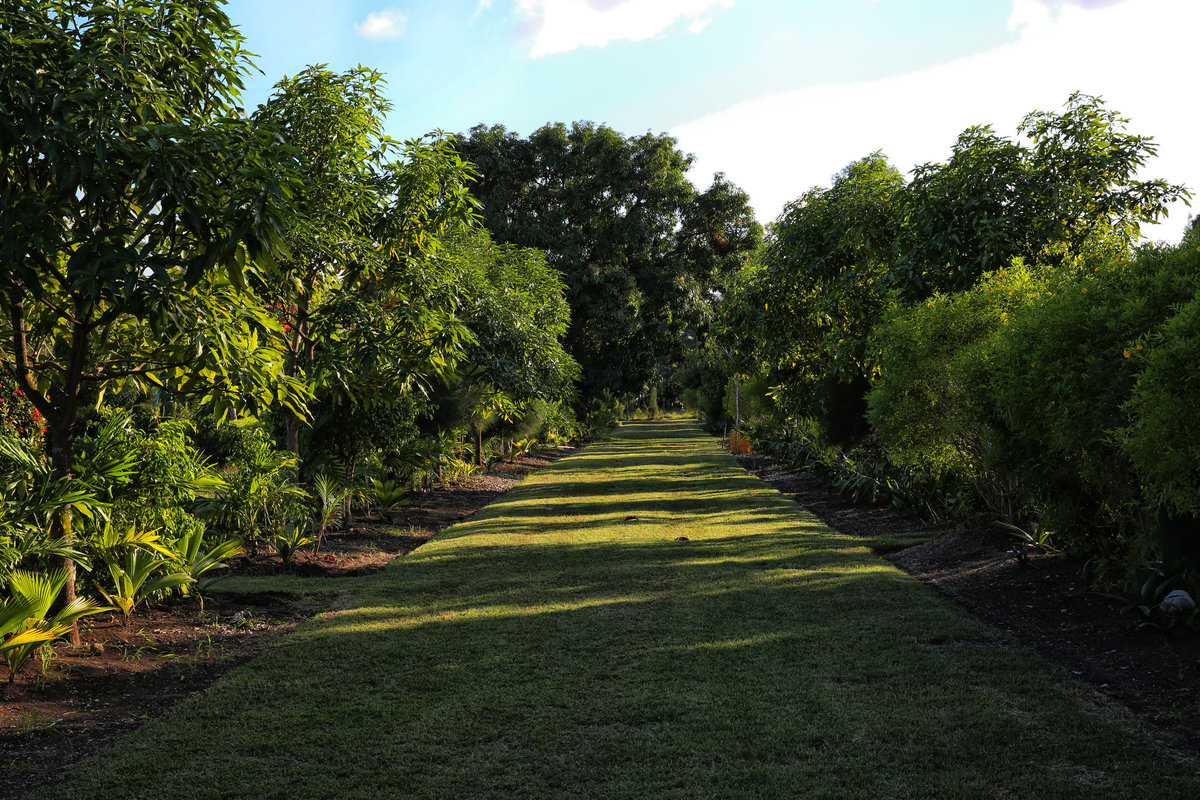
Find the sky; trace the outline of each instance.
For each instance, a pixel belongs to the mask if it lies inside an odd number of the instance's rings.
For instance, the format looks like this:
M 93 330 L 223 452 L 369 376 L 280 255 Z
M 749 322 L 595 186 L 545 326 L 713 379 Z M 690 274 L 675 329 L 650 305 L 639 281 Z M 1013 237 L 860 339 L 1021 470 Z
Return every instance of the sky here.
M 1074 90 L 1099 97 L 1128 120 L 1128 132 L 1154 137 L 1159 152 L 1141 175 L 1183 184 L 1197 192 L 1196 211 L 1200 213 L 1200 108 L 1192 98 L 1200 0 L 229 0 L 226 10 L 242 32 L 260 73 L 248 76 L 244 100 L 251 108 L 267 99 L 275 82 L 314 63 L 341 71 L 361 64 L 384 73 L 392 105 L 386 131 L 399 140 L 438 130 L 463 133 L 476 124 L 500 124 L 524 137 L 546 123 L 591 120 L 628 135 L 668 133 L 695 159 L 690 178 L 702 190 L 719 171 L 748 193 L 760 222 L 772 222 L 787 203 L 814 186 L 828 186 L 833 175 L 850 162 L 880 149 L 902 171 L 948 158 L 956 136 L 969 126 L 987 124 L 1013 138 L 1023 117 L 1034 110 L 1059 111 Z M 1176 202 L 1166 222 L 1143 230 L 1148 238 L 1176 242 L 1191 210 Z

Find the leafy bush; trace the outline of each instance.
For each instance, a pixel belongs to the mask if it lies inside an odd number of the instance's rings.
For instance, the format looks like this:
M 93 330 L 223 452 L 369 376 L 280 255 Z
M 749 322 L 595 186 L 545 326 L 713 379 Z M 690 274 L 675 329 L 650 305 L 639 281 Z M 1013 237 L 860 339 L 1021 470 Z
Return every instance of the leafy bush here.
M 1200 427 L 1196 423 L 1200 416 L 1200 293 L 1180 304 L 1176 314 L 1126 350 L 1131 368 L 1140 368 L 1124 408 L 1131 422 L 1120 435 L 1121 447 L 1137 471 L 1150 485 L 1155 499 L 1183 512 L 1200 513 Z
M 852 501 L 866 503 L 884 501 L 896 508 L 923 512 L 937 518 L 954 511 L 950 504 L 958 498 L 945 491 L 945 487 L 908 467 L 893 462 L 869 443 L 851 454 L 821 438 L 819 422 L 812 418 L 798 418 L 782 423 L 751 423 L 747 427 L 755 449 L 799 468 L 817 470 L 829 480 L 832 487 L 839 495 Z
M 914 468 L 936 480 L 959 481 L 970 485 L 989 510 L 1011 520 L 1016 514 L 1014 472 L 997 470 L 989 458 L 990 422 L 986 409 L 988 348 L 1018 310 L 1035 302 L 1045 289 L 1045 278 L 1018 260 L 1009 267 L 984 276 L 974 287 L 961 293 L 936 295 L 911 307 L 893 306 L 875 333 L 878 363 L 868 402 L 870 423 L 879 442 L 898 464 Z
M 206 510 L 217 525 L 227 533 L 242 537 L 249 542 L 252 555 L 256 552 L 260 542 L 285 533 L 287 525 L 295 523 L 308 515 L 308 494 L 292 481 L 298 460 L 289 453 L 278 451 L 270 440 L 260 433 L 246 456 L 229 465 L 225 477 L 226 485 L 221 494 L 207 504 Z
M 598 436 L 605 428 L 618 423 L 623 411 L 623 404 L 615 397 L 606 390 L 599 395 L 588 399 L 583 405 L 582 418 L 582 424 L 585 436 L 590 437 Z
M 295 522 L 289 521 L 276 528 L 270 538 L 270 543 L 280 557 L 282 564 L 288 564 L 297 551 L 309 545 L 317 542 L 317 538 L 311 536 L 311 530 L 307 522 Z
M 1200 287 L 1200 260 L 1194 252 L 1155 248 L 1142 250 L 1134 260 L 1114 260 L 1095 266 L 1084 277 L 1056 276 L 1038 301 L 1022 308 L 996 338 L 985 359 L 969 377 L 986 386 L 993 443 L 989 456 L 994 469 L 1019 475 L 1031 501 L 1047 509 L 1044 523 L 1059 534 L 1070 548 L 1132 562 L 1144 560 L 1151 546 L 1145 512 L 1152 503 L 1130 457 L 1134 452 L 1149 476 L 1167 477 L 1151 463 L 1175 445 L 1173 423 L 1155 414 L 1147 403 L 1177 403 L 1171 409 L 1182 414 L 1196 403 L 1171 389 L 1172 373 L 1184 382 L 1191 366 L 1179 362 L 1190 349 L 1179 341 L 1153 358 L 1155 376 L 1131 407 L 1141 367 L 1161 335 L 1157 333 L 1181 305 L 1191 301 Z M 1130 409 L 1142 415 L 1126 437 Z M 1176 323 L 1181 336 L 1191 323 L 1186 315 Z

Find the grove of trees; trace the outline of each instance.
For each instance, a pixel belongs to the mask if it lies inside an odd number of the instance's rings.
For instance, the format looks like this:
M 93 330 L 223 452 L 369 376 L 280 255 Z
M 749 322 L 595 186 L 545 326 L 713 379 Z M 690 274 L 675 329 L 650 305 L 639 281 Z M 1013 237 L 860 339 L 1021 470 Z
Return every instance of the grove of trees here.
M 500 126 L 477 126 L 457 142 L 460 153 L 475 166 L 479 177 L 472 191 L 481 204 L 481 220 L 498 242 L 541 250 L 565 281 L 572 322 L 564 343 L 581 368 L 577 408 L 583 413 L 603 402 L 645 396 L 651 388 L 668 387 L 674 368 L 711 326 L 714 304 L 762 236 L 745 194 L 718 173 L 707 191 L 697 191 L 685 177 L 692 159 L 678 151 L 671 136 L 648 134 L 626 138 L 606 126 L 579 123 L 546 125 L 524 139 Z
M 463 478 L 518 435 L 552 441 L 581 434 L 570 412 L 579 367 L 564 346 L 570 318 L 566 286 L 544 252 L 495 241 L 479 223 L 478 203 L 469 193 L 477 173 L 442 133 L 397 143 L 383 134 L 387 103 L 382 75 L 363 67 L 340 73 L 315 65 L 279 82 L 268 101 L 248 115 L 237 103 L 249 56 L 218 0 L 176 0 L 148 5 L 39 0 L 0 8 L 0 188 L 0 306 L 0 649 L 14 674 L 40 644 L 73 634 L 79 617 L 109 609 L 129 615 L 147 598 L 193 597 L 242 549 L 274 548 L 285 561 L 361 504 L 392 505 L 419 484 Z
M 961 517 L 983 512 L 1013 527 L 1030 546 L 1066 548 L 1115 576 L 1128 569 L 1152 594 L 1196 582 L 1200 565 L 1200 453 L 1186 422 L 1200 413 L 1191 324 L 1200 295 L 1197 225 L 1176 245 L 1140 243 L 1139 224 L 1158 220 L 1169 201 L 1189 196 L 1182 186 L 1137 177 L 1156 151 L 1152 139 L 1127 132 L 1126 121 L 1097 98 L 1075 93 L 1061 111 L 1028 114 L 1015 140 L 980 126 L 963 132 L 945 163 L 919 165 L 907 180 L 877 152 L 849 165 L 825 188 L 811 189 L 787 207 L 721 303 L 710 341 L 695 356 L 687 377 L 693 402 L 712 417 L 733 416 L 724 388 L 748 380 L 757 387 L 757 410 L 749 428 L 761 446 L 803 463 L 821 465 L 848 492 L 937 515 Z
M 1030 543 L 1066 547 L 1107 567 L 1157 574 L 1158 588 L 1196 583 L 1200 551 L 1200 309 L 1200 224 L 1177 245 L 1142 245 L 1138 225 L 1155 220 L 1184 187 L 1137 177 L 1156 149 L 1097 98 L 1075 94 L 1061 111 L 1030 113 L 1014 140 L 981 126 L 962 133 L 945 163 L 920 165 L 907 179 L 878 151 L 848 165 L 827 187 L 807 190 L 763 233 L 744 193 L 720 174 L 702 191 L 685 177 L 692 161 L 669 135 L 625 135 L 591 122 L 546 125 L 524 138 L 498 125 L 395 142 L 384 134 L 390 104 L 379 72 L 311 66 L 278 82 L 268 101 L 249 113 L 239 103 L 250 56 L 218 0 L 165 0 L 155 3 L 31 0 L 0 6 L 0 646 L 13 675 L 41 644 L 74 635 L 78 618 L 109 609 L 130 616 L 147 598 L 193 598 L 240 551 L 273 548 L 284 562 L 362 506 L 392 507 L 418 487 L 465 477 L 511 449 L 590 436 L 631 408 L 684 401 L 714 423 L 743 424 L 761 448 L 830 470 L 846 490 L 938 515 L 989 514 L 1024 531 Z

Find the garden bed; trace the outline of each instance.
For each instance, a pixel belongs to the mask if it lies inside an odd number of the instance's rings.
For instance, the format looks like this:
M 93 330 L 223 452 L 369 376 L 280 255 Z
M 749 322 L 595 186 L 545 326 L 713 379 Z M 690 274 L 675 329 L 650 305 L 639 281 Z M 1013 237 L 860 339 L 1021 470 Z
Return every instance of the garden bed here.
M 1081 577 L 1084 565 L 1061 554 L 1033 554 L 1024 564 L 1013 555 L 1015 540 L 997 525 L 987 525 L 958 529 L 927 525 L 884 505 L 848 503 L 840 499 L 814 472 L 788 469 L 768 457 L 754 454 L 736 456 L 743 466 L 841 532 L 887 542 L 922 534 L 938 538 L 885 554 L 890 561 L 994 626 L 1009 632 L 1079 679 L 1110 695 L 1183 748 L 1200 753 L 1200 632 L 1171 635 L 1136 630 L 1134 618 L 1119 613 L 1117 604 L 1089 593 Z

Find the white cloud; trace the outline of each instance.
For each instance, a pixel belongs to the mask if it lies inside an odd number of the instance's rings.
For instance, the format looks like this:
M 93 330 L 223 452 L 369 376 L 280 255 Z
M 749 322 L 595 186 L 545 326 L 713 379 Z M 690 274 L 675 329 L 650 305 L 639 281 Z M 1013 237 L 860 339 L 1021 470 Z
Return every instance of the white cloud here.
M 372 40 L 381 40 L 394 39 L 403 36 L 407 28 L 408 18 L 406 14 L 395 10 L 385 10 L 374 12 L 369 12 L 364 22 L 354 25 L 355 32 L 362 37 Z
M 475 9 L 468 19 L 468 23 L 472 23 L 482 14 L 490 9 L 493 3 L 493 0 L 478 0 L 477 4 Z
M 692 26 L 699 22 L 701 30 L 706 23 L 708 12 L 715 7 L 730 8 L 735 0 L 517 0 L 517 10 L 532 23 L 534 31 L 529 55 L 534 58 L 571 51 L 585 47 L 602 47 L 616 41 L 642 41 L 660 34 L 681 19 L 692 19 Z
M 945 160 L 957 135 L 969 125 L 990 124 L 1000 133 L 1012 136 L 1024 114 L 1034 110 L 1060 110 L 1073 90 L 1101 96 L 1109 107 L 1130 118 L 1129 132 L 1155 137 L 1159 155 L 1143 170 L 1145 178 L 1160 177 L 1190 186 L 1200 198 L 1200 148 L 1195 147 L 1195 133 L 1200 117 L 1186 90 L 1193 70 L 1194 34 L 1200 27 L 1200 4 L 1192 0 L 1047 4 L 1039 0 L 1014 0 L 1009 26 L 1018 36 L 1011 44 L 943 65 L 870 82 L 809 87 L 745 102 L 673 128 L 683 150 L 697 155 L 692 179 L 701 184 L 718 169 L 749 193 L 761 221 L 774 220 L 786 203 L 814 185 L 828 185 L 831 176 L 851 161 L 881 149 L 902 172 L 922 163 Z M 1166 223 L 1143 231 L 1151 237 L 1176 242 L 1187 219 L 1189 209 L 1176 202 Z
M 687 25 L 688 32 L 699 35 L 712 21 L 711 17 L 695 18 Z

